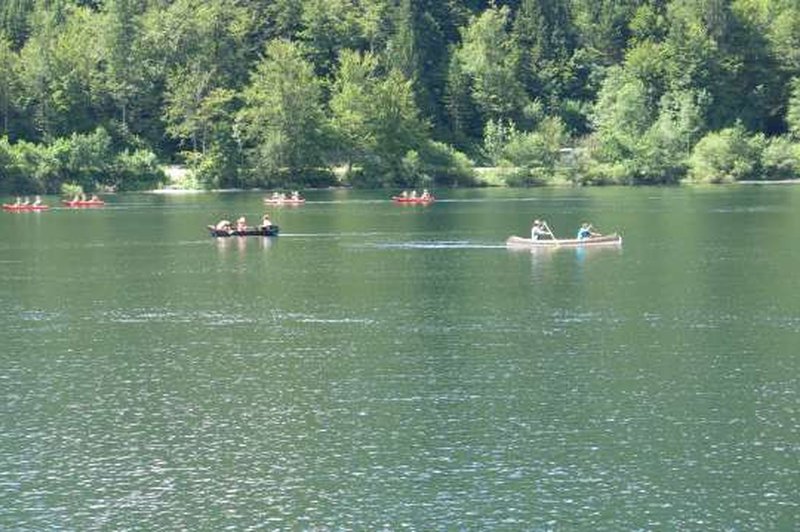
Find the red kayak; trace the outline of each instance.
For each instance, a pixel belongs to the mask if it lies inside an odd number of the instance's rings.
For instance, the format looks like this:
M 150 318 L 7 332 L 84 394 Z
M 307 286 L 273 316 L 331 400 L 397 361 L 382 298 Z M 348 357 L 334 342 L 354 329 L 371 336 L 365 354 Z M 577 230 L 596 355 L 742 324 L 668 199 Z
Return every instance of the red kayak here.
M 2 206 L 3 210 L 11 212 L 22 212 L 41 211 L 49 209 L 48 205 L 41 204 L 37 205 L 29 204 L 3 204 Z
M 97 199 L 95 200 L 62 200 L 62 202 L 65 206 L 78 208 L 89 207 L 96 207 L 105 206 L 105 201 Z
M 427 204 L 431 203 L 435 201 L 435 196 L 419 197 L 413 197 L 393 196 L 392 198 L 393 202 L 403 204 Z

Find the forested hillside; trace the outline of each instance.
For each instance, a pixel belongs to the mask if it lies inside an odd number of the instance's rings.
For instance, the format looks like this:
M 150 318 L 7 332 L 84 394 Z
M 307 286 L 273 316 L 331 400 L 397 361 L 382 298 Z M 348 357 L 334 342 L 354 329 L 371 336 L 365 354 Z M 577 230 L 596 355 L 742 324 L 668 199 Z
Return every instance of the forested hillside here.
M 184 164 L 194 169 L 200 187 L 309 186 L 339 183 L 367 186 L 423 186 L 476 184 L 476 167 L 494 167 L 492 179 L 518 185 L 566 181 L 581 183 L 674 183 L 684 180 L 707 182 L 798 177 L 800 162 L 800 0 L 3 0 L 0 4 L 0 189 L 10 193 L 58 192 L 63 183 L 122 190 L 153 186 L 163 179 L 161 164 Z

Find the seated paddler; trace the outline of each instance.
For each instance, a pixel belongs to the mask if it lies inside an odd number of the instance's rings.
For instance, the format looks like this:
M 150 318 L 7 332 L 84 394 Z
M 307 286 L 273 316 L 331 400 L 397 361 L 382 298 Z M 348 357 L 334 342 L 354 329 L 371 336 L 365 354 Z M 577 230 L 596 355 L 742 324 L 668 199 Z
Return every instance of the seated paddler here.
M 555 238 L 553 234 L 550 231 L 545 221 L 540 220 L 536 219 L 533 223 L 531 230 L 531 239 L 535 241 L 548 239 Z
M 577 235 L 577 239 L 581 240 L 588 239 L 594 237 L 602 236 L 600 233 L 596 232 L 591 224 L 587 222 L 584 222 L 579 229 Z

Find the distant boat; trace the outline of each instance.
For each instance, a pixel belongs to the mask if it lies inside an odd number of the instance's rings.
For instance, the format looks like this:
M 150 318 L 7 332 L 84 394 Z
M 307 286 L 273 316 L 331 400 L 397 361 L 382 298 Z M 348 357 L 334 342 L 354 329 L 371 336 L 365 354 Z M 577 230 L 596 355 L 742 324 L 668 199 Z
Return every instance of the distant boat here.
M 506 246 L 510 248 L 546 248 L 569 247 L 585 247 L 608 246 L 620 246 L 622 243 L 622 236 L 616 233 L 612 234 L 584 239 L 552 239 L 534 240 L 517 236 L 511 236 L 506 241 Z
M 49 209 L 49 205 L 40 204 L 36 205 L 32 204 L 3 204 L 2 207 L 4 211 L 13 212 L 22 212 L 41 211 Z
M 208 225 L 207 227 L 212 237 L 250 236 L 260 236 L 267 237 L 278 236 L 279 232 L 279 226 L 273 225 L 266 227 L 248 227 L 243 231 L 219 229 L 212 225 Z
M 76 208 L 101 207 L 105 205 L 104 201 L 100 199 L 91 199 L 89 200 L 62 200 L 62 203 L 66 206 Z
M 433 196 L 405 197 L 407 196 L 393 196 L 392 201 L 399 204 L 429 204 L 435 201 L 435 197 Z
M 303 198 L 290 198 L 292 197 L 284 198 L 276 198 L 268 197 L 263 200 L 264 204 L 279 205 L 302 205 L 307 201 Z

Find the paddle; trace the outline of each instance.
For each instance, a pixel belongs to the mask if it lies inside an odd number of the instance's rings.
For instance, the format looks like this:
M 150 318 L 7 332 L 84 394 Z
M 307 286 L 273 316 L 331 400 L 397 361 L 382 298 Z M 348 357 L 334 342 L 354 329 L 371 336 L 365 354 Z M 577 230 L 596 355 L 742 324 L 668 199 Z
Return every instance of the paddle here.
M 550 234 L 551 238 L 557 242 L 557 240 L 554 234 L 547 223 L 543 221 L 542 224 L 544 227 L 548 232 Z

